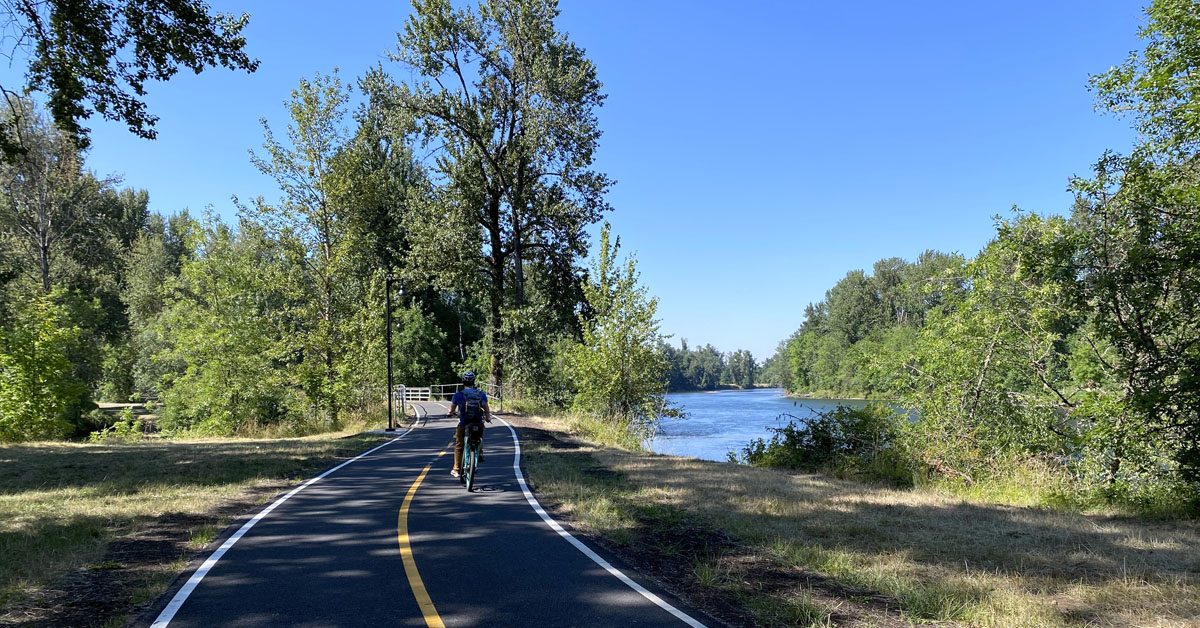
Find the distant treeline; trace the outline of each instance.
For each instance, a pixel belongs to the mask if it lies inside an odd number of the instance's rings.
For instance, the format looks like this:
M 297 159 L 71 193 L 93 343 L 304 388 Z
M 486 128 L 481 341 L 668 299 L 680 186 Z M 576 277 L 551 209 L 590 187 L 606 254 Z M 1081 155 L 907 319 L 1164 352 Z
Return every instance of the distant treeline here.
M 905 351 L 911 346 L 931 311 L 938 310 L 962 295 L 966 285 L 963 275 L 964 258 L 960 255 L 926 251 L 913 264 L 897 257 L 875 262 L 871 275 L 859 269 L 851 272 L 826 292 L 825 300 L 806 306 L 804 322 L 793 336 L 781 343 L 774 358 L 781 365 L 776 370 L 785 388 L 792 392 L 838 397 L 856 397 L 894 394 L 893 375 L 888 369 L 877 368 L 880 356 Z
M 749 388 L 762 384 L 780 385 L 781 381 L 769 364 L 758 365 L 750 351 L 744 349 L 725 354 L 708 344 L 692 349 L 685 338 L 678 349 L 664 342 L 663 351 L 670 365 L 667 378 L 668 390 L 673 392 L 707 390 L 714 390 L 722 386 Z

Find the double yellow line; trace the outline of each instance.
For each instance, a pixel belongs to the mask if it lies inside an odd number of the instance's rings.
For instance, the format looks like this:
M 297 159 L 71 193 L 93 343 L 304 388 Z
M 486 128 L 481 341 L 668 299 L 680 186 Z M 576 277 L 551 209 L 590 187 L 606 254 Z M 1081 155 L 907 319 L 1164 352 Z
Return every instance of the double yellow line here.
M 424 585 L 416 565 L 410 543 L 408 531 L 407 518 L 411 503 L 420 485 L 436 460 L 423 469 L 408 491 L 398 515 L 398 538 L 402 560 L 408 580 L 428 628 L 446 628 L 443 623 Z M 438 459 L 448 452 L 444 449 L 438 455 Z

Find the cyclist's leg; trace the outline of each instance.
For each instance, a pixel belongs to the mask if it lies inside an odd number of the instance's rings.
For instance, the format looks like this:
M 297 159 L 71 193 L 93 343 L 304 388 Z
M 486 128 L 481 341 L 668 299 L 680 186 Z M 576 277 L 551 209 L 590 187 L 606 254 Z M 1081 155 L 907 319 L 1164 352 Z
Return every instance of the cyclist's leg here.
M 461 472 L 464 447 L 465 438 L 464 431 L 464 425 L 460 423 L 456 429 L 455 438 L 456 440 L 454 452 L 454 463 L 453 470 Z

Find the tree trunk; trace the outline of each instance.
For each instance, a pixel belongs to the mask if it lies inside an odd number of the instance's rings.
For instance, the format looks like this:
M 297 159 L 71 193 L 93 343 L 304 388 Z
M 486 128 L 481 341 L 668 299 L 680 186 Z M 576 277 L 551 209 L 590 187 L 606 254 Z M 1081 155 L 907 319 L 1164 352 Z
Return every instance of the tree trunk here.
M 48 294 L 51 290 L 49 252 L 49 244 L 43 239 L 39 246 L 40 262 L 40 268 L 43 292 Z
M 503 248 L 500 225 L 500 195 L 491 195 L 488 207 L 488 229 L 491 242 L 491 255 L 488 261 L 491 265 L 492 287 L 489 293 L 489 306 L 491 317 L 489 333 L 489 344 L 492 355 L 489 371 L 489 381 L 495 386 L 500 386 L 503 379 L 503 352 L 504 348 L 502 307 L 504 296 L 506 253 Z
M 334 347 L 333 312 L 332 296 L 333 290 L 331 277 L 327 273 L 324 279 L 324 285 L 325 299 L 323 317 L 325 324 L 325 365 L 329 399 L 328 403 L 329 419 L 330 423 L 336 422 L 339 413 L 339 409 L 335 392 L 336 382 Z
M 461 309 L 458 305 L 456 300 L 456 318 L 458 330 L 458 348 L 460 355 L 460 361 L 465 361 L 465 352 L 461 319 L 462 317 Z
M 503 292 L 502 283 L 493 290 L 493 296 L 491 300 L 491 309 L 492 321 L 489 331 L 491 351 L 491 362 L 489 372 L 489 382 L 497 388 L 502 385 L 504 373 L 503 349 L 505 340 L 502 331 L 502 310 L 501 305 Z
M 997 326 L 990 344 L 983 364 L 976 383 L 974 396 L 969 414 L 969 421 L 973 426 L 982 391 L 982 386 L 991 361 L 998 338 L 998 334 L 1001 326 Z
M 514 243 L 515 291 L 515 306 L 519 308 L 523 306 L 524 300 L 524 284 L 523 261 L 523 253 L 521 243 L 518 235 Z

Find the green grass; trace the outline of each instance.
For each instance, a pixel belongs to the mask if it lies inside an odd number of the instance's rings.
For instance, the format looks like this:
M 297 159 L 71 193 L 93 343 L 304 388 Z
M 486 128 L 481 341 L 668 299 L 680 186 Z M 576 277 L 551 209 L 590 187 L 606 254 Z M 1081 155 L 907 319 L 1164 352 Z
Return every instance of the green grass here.
M 628 451 L 587 441 L 579 448 L 530 447 L 527 462 L 532 484 L 578 526 L 638 552 L 662 531 L 677 528 L 682 520 L 725 533 L 754 557 L 783 569 L 797 569 L 898 604 L 906 621 L 994 627 L 1200 626 L 1200 523 L 1194 519 L 1139 518 L 1114 512 L 1081 513 L 1030 506 L 1012 486 L 966 498 L 941 488 L 901 490 L 813 475 Z M 826 592 L 758 591 L 752 574 L 708 554 L 696 553 L 684 568 L 698 588 L 733 592 L 762 625 L 827 625 L 833 608 L 854 618 L 853 625 L 869 625 L 879 608 L 857 602 L 854 594 L 831 600 Z M 542 423 L 566 439 L 570 421 L 554 420 Z M 687 548 L 663 547 L 663 552 Z
M 108 443 L 38 443 L 0 446 L 0 588 L 0 615 L 12 605 L 36 600 L 44 589 L 69 571 L 87 565 L 104 568 L 104 550 L 113 539 L 134 533 L 147 523 L 173 515 L 210 516 L 218 504 L 255 489 L 280 489 L 383 440 L 377 436 L 348 436 L 343 433 L 301 438 L 268 440 L 223 439 Z M 192 530 L 189 546 L 200 549 L 219 533 L 220 522 L 214 515 L 211 521 Z M 161 582 L 141 597 L 153 597 L 176 571 L 158 575 Z

